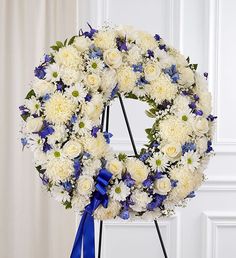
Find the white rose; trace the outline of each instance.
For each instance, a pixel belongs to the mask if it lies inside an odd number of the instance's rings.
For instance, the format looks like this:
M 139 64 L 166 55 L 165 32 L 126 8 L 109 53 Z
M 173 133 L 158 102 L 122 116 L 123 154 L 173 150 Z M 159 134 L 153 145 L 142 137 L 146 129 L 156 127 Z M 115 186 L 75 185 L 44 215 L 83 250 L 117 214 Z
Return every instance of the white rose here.
M 103 110 L 103 100 L 100 95 L 95 95 L 92 99 L 92 101 L 88 102 L 84 107 L 84 112 L 87 114 L 88 118 L 94 122 L 97 122 Z
M 94 183 L 94 181 L 92 177 L 85 175 L 81 175 L 83 176 L 80 176 L 77 182 L 77 192 L 82 195 L 87 195 L 91 193 L 93 189 Z
M 171 182 L 169 178 L 168 177 L 165 177 L 155 180 L 154 185 L 154 187 L 157 193 L 161 195 L 166 195 L 171 189 Z
M 51 83 L 44 80 L 36 79 L 33 84 L 32 86 L 35 93 L 38 97 L 41 97 L 47 94 L 48 94 L 52 93 L 55 89 L 55 88 L 54 84 Z
M 180 74 L 180 78 L 178 82 L 179 84 L 184 86 L 187 87 L 191 86 L 194 82 L 195 81 L 194 78 L 194 74 L 192 70 L 189 68 L 185 67 L 179 70 Z
M 154 63 L 149 63 L 144 67 L 144 71 L 145 77 L 148 81 L 152 81 L 154 80 L 160 75 L 161 71 L 160 66 L 159 68 L 158 64 Z
M 81 37 L 77 37 L 75 40 L 74 45 L 77 49 L 78 51 L 83 52 L 87 50 L 88 50 L 89 47 L 91 43 L 91 41 L 88 37 L 80 36 Z
M 90 74 L 88 75 L 87 75 L 86 79 L 86 83 L 89 88 L 94 91 L 98 89 L 101 84 L 101 79 L 99 75 L 95 74 Z
M 206 118 L 199 116 L 193 121 L 193 128 L 197 135 L 199 135 L 207 133 L 209 130 L 209 124 Z
M 63 149 L 64 154 L 68 156 L 68 157 L 72 159 L 76 157 L 81 153 L 82 149 L 82 145 L 76 140 L 72 140 L 68 141 L 64 146 Z
M 147 204 L 151 202 L 152 198 L 148 196 L 149 195 L 145 192 L 137 190 L 135 190 L 132 195 L 131 197 L 134 202 L 134 203 L 135 204 L 130 207 L 135 211 L 140 212 L 146 210 L 146 208 Z
M 118 201 L 116 201 L 109 199 L 108 203 L 108 207 L 106 208 L 105 208 L 101 205 L 96 209 L 94 213 L 94 217 L 99 220 L 102 220 L 113 219 L 120 213 L 121 205 Z
M 174 160 L 175 160 L 180 156 L 181 152 L 181 145 L 178 143 L 168 143 L 170 144 L 166 144 L 162 149 L 162 150 L 169 159 Z
M 35 118 L 32 117 L 28 118 L 25 125 L 25 129 L 27 133 L 38 132 L 39 132 L 43 125 L 43 121 L 41 117 L 37 117 Z
M 110 93 L 111 91 L 115 86 L 117 82 L 117 78 L 115 70 L 111 69 L 106 69 L 103 74 L 102 76 L 102 80 L 101 87 L 104 91 L 108 91 Z
M 107 168 L 114 176 L 118 176 L 121 175 L 123 168 L 123 163 L 117 159 L 112 159 L 112 160 L 108 162 L 107 167 Z
M 122 57 L 120 51 L 117 49 L 109 49 L 105 51 L 103 55 L 104 61 L 107 65 L 113 68 L 118 68 L 122 63 Z

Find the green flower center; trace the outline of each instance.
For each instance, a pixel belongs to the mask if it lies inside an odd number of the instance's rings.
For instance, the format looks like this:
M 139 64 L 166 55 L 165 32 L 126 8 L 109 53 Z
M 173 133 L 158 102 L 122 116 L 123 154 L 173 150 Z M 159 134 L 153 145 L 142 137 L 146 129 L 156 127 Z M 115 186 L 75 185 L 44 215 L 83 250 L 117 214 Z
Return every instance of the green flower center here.
M 159 158 L 157 161 L 156 159 L 156 165 L 159 166 L 163 163 L 162 162 Z
M 85 125 L 84 122 L 80 122 L 79 124 L 79 128 L 84 128 Z
M 183 115 L 182 118 L 183 121 L 187 121 L 188 119 L 189 118 L 185 115 Z
M 57 158 L 61 156 L 60 152 L 59 151 L 55 151 L 54 154 L 55 157 Z
M 187 161 L 188 164 L 192 164 L 192 159 L 190 158 L 188 158 Z
M 78 97 L 79 96 L 79 92 L 76 90 L 75 89 L 72 93 L 73 98 L 74 97 Z
M 115 192 L 118 194 L 122 193 L 121 192 L 121 188 L 120 187 L 116 187 Z
M 39 109 L 39 104 L 35 104 L 35 108 L 38 109 Z
M 97 63 L 93 62 L 95 63 L 91 63 L 93 64 L 91 65 L 93 69 L 96 69 L 97 67 Z
M 52 75 L 55 79 L 56 78 L 58 77 L 58 73 L 57 72 L 53 72 Z

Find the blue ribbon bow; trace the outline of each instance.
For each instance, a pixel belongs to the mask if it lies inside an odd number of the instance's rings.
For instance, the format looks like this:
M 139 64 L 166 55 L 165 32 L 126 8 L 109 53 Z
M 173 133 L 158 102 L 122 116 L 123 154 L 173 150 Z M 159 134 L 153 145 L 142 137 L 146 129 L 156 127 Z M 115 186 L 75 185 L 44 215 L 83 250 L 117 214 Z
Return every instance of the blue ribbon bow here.
M 107 170 L 103 168 L 102 170 L 101 168 L 97 177 L 95 186 L 96 190 L 90 203 L 90 204 L 85 207 L 85 210 L 81 219 L 74 243 L 70 258 L 81 258 L 82 241 L 83 243 L 83 258 L 95 258 L 95 243 L 94 226 L 94 222 L 93 213 L 101 203 L 105 209 L 108 205 L 108 199 L 106 187 L 107 187 L 112 176 L 112 174 Z

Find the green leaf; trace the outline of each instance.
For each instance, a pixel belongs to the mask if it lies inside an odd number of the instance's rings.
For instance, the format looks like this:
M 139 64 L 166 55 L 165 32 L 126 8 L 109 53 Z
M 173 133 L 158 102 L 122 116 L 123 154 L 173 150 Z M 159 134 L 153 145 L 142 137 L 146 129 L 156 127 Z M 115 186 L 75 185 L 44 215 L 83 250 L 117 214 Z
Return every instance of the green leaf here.
M 69 45 L 73 44 L 75 39 L 77 36 L 74 36 L 69 40 L 68 45 Z
M 50 47 L 51 48 L 55 51 L 58 51 L 59 49 L 59 47 L 55 45 Z
M 29 99 L 33 96 L 37 96 L 36 95 L 33 89 L 31 89 L 26 96 L 25 99 Z
M 66 201 L 62 204 L 64 204 L 66 209 L 68 209 L 72 208 L 71 202 L 67 201 Z
M 152 130 L 152 128 L 148 128 L 144 130 L 146 131 L 145 132 L 148 134 L 150 134 Z
M 192 64 L 191 67 L 193 70 L 197 70 L 198 64 Z
M 132 93 L 128 93 L 127 95 L 126 93 L 126 97 L 132 99 L 138 99 L 138 97 Z
M 189 64 L 190 61 L 190 57 L 186 57 L 188 58 L 186 59 Z
M 64 46 L 66 46 L 67 42 L 68 39 L 67 38 L 64 42 Z
M 58 48 L 60 48 L 64 46 L 62 42 L 60 41 L 56 41 L 56 46 L 57 44 Z
M 156 115 L 147 110 L 145 110 L 145 114 L 149 117 L 151 118 L 155 118 L 156 116 Z
M 124 153 L 119 153 L 118 157 L 119 161 L 125 161 L 127 157 L 128 156 Z
M 24 114 L 21 115 L 21 116 L 24 121 L 28 120 L 26 119 L 31 115 L 28 113 Z

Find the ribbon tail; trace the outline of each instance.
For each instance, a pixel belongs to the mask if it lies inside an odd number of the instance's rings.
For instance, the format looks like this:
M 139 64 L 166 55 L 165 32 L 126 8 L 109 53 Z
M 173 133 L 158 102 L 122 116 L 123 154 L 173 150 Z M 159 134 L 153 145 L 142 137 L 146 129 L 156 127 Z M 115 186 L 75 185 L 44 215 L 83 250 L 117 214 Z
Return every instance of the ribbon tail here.
M 88 214 L 86 211 L 85 211 L 81 219 L 79 227 L 77 231 L 76 236 L 73 247 L 70 257 L 71 258 L 80 258 L 81 256 L 81 251 L 83 235 L 85 220 L 86 222 L 86 218 Z
M 84 229 L 83 247 L 83 250 L 84 258 L 95 258 L 95 241 L 94 224 L 94 220 L 93 216 L 89 213 L 87 213 L 86 222 L 85 220 Z

